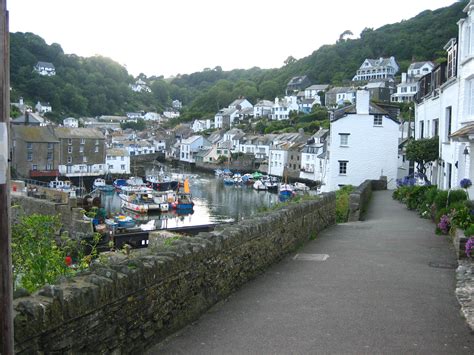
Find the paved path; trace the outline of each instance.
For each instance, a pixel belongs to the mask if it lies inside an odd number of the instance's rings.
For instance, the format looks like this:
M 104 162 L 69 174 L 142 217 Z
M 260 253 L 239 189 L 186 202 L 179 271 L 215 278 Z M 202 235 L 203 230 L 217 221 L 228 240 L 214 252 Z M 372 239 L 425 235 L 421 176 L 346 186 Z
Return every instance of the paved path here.
M 350 354 L 474 354 L 474 339 L 459 312 L 459 306 L 454 295 L 456 258 L 445 237 L 435 235 L 433 222 L 422 219 L 391 198 L 390 191 L 374 192 L 366 221 L 338 225 L 328 229 L 298 252 L 301 258 L 305 254 L 326 254 L 330 256 L 324 261 L 295 259 L 294 253 L 242 288 L 225 302 L 213 308 L 196 322 L 150 350 L 149 354 L 162 353 L 185 354 Z

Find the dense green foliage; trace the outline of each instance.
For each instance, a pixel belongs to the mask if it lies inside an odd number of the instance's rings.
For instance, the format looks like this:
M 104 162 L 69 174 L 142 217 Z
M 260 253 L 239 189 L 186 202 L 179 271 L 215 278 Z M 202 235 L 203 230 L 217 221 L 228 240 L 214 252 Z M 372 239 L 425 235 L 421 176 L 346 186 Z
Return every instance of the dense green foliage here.
M 436 137 L 414 140 L 410 140 L 406 147 L 406 153 L 407 159 L 416 163 L 417 165 L 417 171 L 425 177 L 426 168 L 427 164 L 434 161 L 438 159 L 439 155 L 439 140 L 437 136 Z
M 22 95 L 30 105 L 40 101 L 50 102 L 54 111 L 52 118 L 62 118 L 66 115 L 78 116 L 83 115 L 122 114 L 128 111 L 159 111 L 171 103 L 171 99 L 179 99 L 186 106 L 182 116 L 176 123 L 199 118 L 208 118 L 219 109 L 225 107 L 237 97 L 244 96 L 255 104 L 258 98 L 272 100 L 279 95 L 283 95 L 285 87 L 290 78 L 296 75 L 307 75 L 313 83 L 340 84 L 351 79 L 365 58 L 395 56 L 401 67 L 401 71 L 405 71 L 412 60 L 444 60 L 443 45 L 451 38 L 457 36 L 457 21 L 465 15 L 461 12 L 467 1 L 460 1 L 448 7 L 432 11 L 424 11 L 412 19 L 374 29 L 365 28 L 358 39 L 347 39 L 343 34 L 335 44 L 322 46 L 307 57 L 297 60 L 290 55 L 281 68 L 268 70 L 255 67 L 247 70 L 238 69 L 224 72 L 219 66 L 165 80 L 161 77 L 147 77 L 141 73 L 139 77 L 151 87 L 152 93 L 135 93 L 129 87 L 135 80 L 124 67 L 110 59 L 99 56 L 84 58 L 71 54 L 65 54 L 59 44 L 47 45 L 41 37 L 31 33 L 10 33 L 12 100 L 17 100 Z M 57 75 L 53 77 L 43 77 L 32 72 L 37 61 L 51 62 L 56 66 Z
M 336 223 L 343 223 L 347 222 L 349 214 L 349 198 L 350 194 L 355 188 L 351 185 L 347 185 L 342 187 L 336 191 Z

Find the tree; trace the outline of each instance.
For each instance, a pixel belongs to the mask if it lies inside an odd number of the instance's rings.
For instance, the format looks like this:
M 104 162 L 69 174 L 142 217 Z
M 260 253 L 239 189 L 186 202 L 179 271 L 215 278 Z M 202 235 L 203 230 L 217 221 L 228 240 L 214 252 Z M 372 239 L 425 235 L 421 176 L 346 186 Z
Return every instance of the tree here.
M 430 183 L 426 176 L 426 170 L 428 163 L 432 162 L 438 159 L 439 155 L 439 140 L 437 136 L 427 139 L 411 140 L 409 141 L 406 148 L 406 153 L 407 159 L 416 163 L 417 165 L 416 167 L 418 171 L 427 183 Z
M 294 64 L 297 61 L 293 56 L 289 56 L 284 62 L 285 66 L 286 65 Z
M 352 31 L 348 30 L 345 30 L 340 36 L 338 42 L 341 42 L 345 40 L 345 37 L 349 36 L 353 36 L 353 35 Z

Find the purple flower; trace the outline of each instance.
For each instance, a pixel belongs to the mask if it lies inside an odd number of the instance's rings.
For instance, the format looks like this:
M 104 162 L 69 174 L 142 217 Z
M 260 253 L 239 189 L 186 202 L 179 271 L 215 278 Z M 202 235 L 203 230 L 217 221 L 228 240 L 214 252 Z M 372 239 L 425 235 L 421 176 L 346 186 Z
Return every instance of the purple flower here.
M 465 178 L 460 181 L 460 186 L 464 189 L 466 189 L 473 185 L 472 184 L 471 180 L 467 178 Z
M 467 256 L 470 257 L 471 255 L 471 251 L 473 251 L 474 245 L 474 238 L 472 237 L 470 237 L 467 241 L 465 245 L 465 251 Z
M 441 231 L 444 234 L 448 234 L 450 227 L 450 220 L 449 216 L 445 215 L 443 215 L 440 219 L 440 221 L 437 226 Z

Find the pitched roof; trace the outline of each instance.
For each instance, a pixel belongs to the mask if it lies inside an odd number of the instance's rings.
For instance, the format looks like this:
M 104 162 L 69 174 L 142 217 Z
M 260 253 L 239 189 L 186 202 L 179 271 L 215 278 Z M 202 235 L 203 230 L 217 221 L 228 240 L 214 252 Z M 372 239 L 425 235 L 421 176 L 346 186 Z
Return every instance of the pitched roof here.
M 436 66 L 430 61 L 424 61 L 422 62 L 415 62 L 411 63 L 408 69 L 409 70 L 413 70 L 418 69 L 425 65 L 425 64 L 429 64 L 432 67 Z
M 271 107 L 273 106 L 273 102 L 268 100 L 261 100 L 253 107 Z
M 32 112 L 28 112 L 12 120 L 12 123 L 15 124 L 28 123 L 26 122 L 33 123 L 45 123 L 45 119 L 41 116 L 38 114 Z
M 58 138 L 54 134 L 52 127 L 27 126 L 21 125 L 12 125 L 12 129 L 13 135 L 16 139 L 20 139 L 27 142 L 40 142 L 59 143 Z
M 306 88 L 305 90 L 313 90 L 324 91 L 330 86 L 327 84 L 315 84 L 317 85 L 312 85 Z
M 296 76 L 290 79 L 290 80 L 287 85 L 296 85 L 301 84 L 304 80 L 308 79 L 306 75 L 302 75 L 304 76 Z
M 110 148 L 106 150 L 106 155 L 113 156 L 129 156 L 129 154 L 127 150 L 126 149 L 116 148 Z
M 58 138 L 84 138 L 101 139 L 105 139 L 105 138 L 101 131 L 93 128 L 75 128 L 57 127 L 55 129 L 55 133 Z
M 357 114 L 356 108 L 356 104 L 352 104 L 352 105 L 347 106 L 338 110 L 334 111 L 333 117 L 330 122 L 333 122 L 348 115 L 349 114 Z M 377 105 L 371 102 L 370 104 L 369 102 L 369 114 L 373 115 L 376 114 L 387 116 L 389 118 L 393 121 L 397 123 L 399 123 L 395 116 L 393 118 L 393 113 L 388 111 Z
M 39 61 L 38 61 L 36 65 L 38 67 L 52 68 L 53 69 L 55 68 L 53 64 L 49 62 Z
M 449 137 L 454 139 L 456 141 L 471 140 L 474 135 L 474 123 L 470 123 L 463 127 L 462 127 L 451 134 Z
M 198 135 L 194 135 L 190 137 L 181 141 L 181 144 L 191 144 L 200 138 L 202 137 Z

